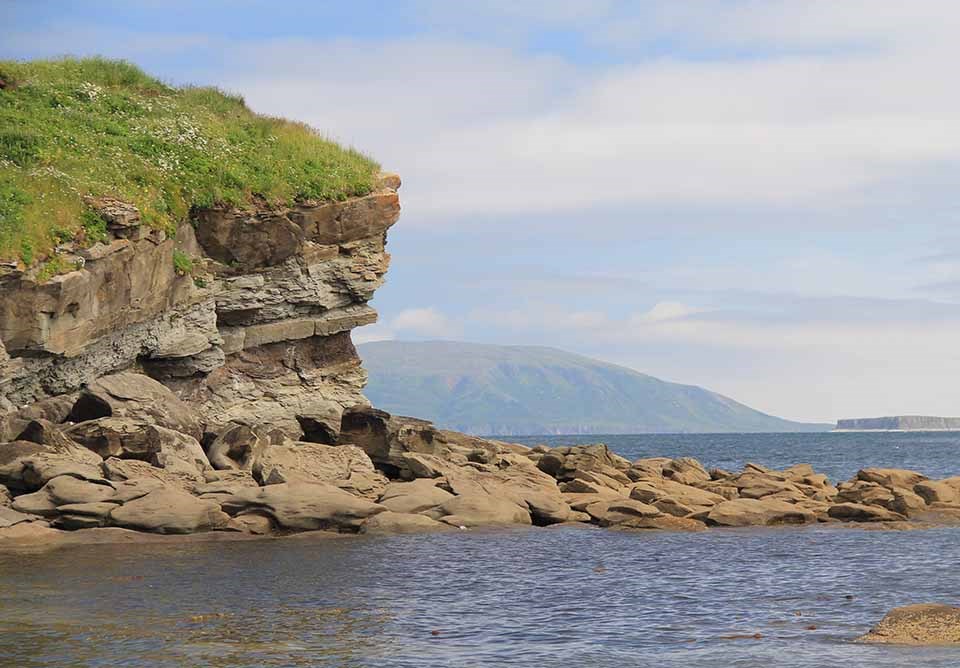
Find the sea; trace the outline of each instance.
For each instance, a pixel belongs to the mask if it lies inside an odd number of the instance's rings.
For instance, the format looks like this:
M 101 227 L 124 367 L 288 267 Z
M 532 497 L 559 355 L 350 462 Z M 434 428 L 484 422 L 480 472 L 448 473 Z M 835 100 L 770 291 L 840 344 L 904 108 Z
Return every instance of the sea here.
M 700 533 L 626 532 L 574 527 L 463 531 L 443 534 L 326 539 L 313 537 L 245 542 L 74 546 L 52 550 L 20 549 L 0 552 L 0 667 L 85 666 L 228 667 L 307 666 L 408 667 L 443 666 L 772 668 L 960 666 L 960 648 L 873 646 L 853 642 L 893 607 L 918 602 L 960 603 L 960 528 L 895 531 L 823 525 L 798 528 L 715 529 Z M 553 445 L 601 441 L 625 457 L 692 456 L 709 466 L 737 470 L 749 461 L 776 468 L 806 461 L 835 480 L 847 479 L 863 466 L 907 467 L 937 478 L 960 474 L 960 434 L 950 433 L 846 433 L 525 437 L 512 440 Z

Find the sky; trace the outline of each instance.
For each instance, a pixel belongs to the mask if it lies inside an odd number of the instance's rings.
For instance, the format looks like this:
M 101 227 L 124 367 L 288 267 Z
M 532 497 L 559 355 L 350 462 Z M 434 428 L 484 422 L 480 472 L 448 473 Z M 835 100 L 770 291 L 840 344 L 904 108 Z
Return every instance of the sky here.
M 354 340 L 439 339 L 554 346 L 627 366 L 672 381 L 702 385 L 772 414 L 808 421 L 891 414 L 960 415 L 960 178 L 960 91 L 953 72 L 960 57 L 960 8 L 950 0 L 612 0 L 264 2 L 259 0 L 0 1 L 0 59 L 100 54 L 129 60 L 172 83 L 214 85 L 242 94 L 255 111 L 303 120 L 333 139 L 360 149 L 403 177 L 401 221 L 388 234 L 393 266 L 375 301 L 381 322 L 355 332 Z

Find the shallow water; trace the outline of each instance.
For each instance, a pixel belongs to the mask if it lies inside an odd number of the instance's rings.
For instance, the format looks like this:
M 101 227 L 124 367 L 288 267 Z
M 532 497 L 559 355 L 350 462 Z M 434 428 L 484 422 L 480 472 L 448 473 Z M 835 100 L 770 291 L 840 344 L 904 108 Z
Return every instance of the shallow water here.
M 532 445 L 543 443 L 551 446 L 601 442 L 630 460 L 657 456 L 698 458 L 705 466 L 739 471 L 746 462 L 756 462 L 772 468 L 781 468 L 803 462 L 812 464 L 817 472 L 823 473 L 835 481 L 849 479 L 861 468 L 871 466 L 913 469 L 936 479 L 960 474 L 960 432 L 824 432 L 820 433 L 747 434 L 664 434 L 573 436 L 512 437 L 506 440 Z
M 892 607 L 914 602 L 955 602 L 960 591 L 960 528 L 899 532 L 826 527 L 670 533 L 622 533 L 590 528 L 535 529 L 378 538 L 298 539 L 238 543 L 71 547 L 48 552 L 0 552 L 0 665 L 7 666 L 518 666 L 711 666 L 723 667 L 960 666 L 960 649 L 862 646 L 851 642 Z M 928 457 L 915 468 L 937 474 L 947 465 L 948 445 L 939 439 L 921 454 L 902 451 L 915 435 L 900 435 L 900 445 L 864 447 L 859 434 L 844 441 L 865 454 L 854 465 L 818 441 L 825 435 L 799 435 L 807 455 L 781 462 L 777 437 L 743 437 L 756 450 L 735 455 L 770 465 L 806 460 L 839 473 L 868 464 L 900 465 Z M 694 455 L 705 439 L 674 436 L 678 450 L 657 453 Z M 613 445 L 631 457 L 650 444 L 645 436 Z M 734 452 L 717 451 L 715 459 L 699 454 L 707 464 L 736 467 Z

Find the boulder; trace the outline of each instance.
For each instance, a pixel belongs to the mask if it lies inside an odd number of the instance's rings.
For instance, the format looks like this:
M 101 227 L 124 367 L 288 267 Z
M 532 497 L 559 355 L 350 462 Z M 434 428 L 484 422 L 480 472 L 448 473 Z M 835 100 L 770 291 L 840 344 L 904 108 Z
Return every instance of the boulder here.
M 269 435 L 243 424 L 230 424 L 211 442 L 207 449 L 207 454 L 212 467 L 219 470 L 252 470 L 254 463 L 271 443 L 271 439 Z M 280 438 L 276 441 L 281 443 L 284 439 Z
M 164 487 L 150 492 L 143 496 L 128 502 L 112 510 L 109 515 L 109 523 L 115 526 L 149 532 L 169 534 L 182 534 L 213 530 L 225 527 L 229 519 L 216 502 L 200 499 L 179 489 Z
M 253 476 L 262 484 L 266 485 L 287 482 L 329 482 L 355 495 L 374 500 L 379 496 L 388 482 L 387 478 L 375 469 L 370 459 L 364 451 L 353 445 L 331 446 L 317 443 L 289 441 L 282 445 L 271 445 L 267 447 L 253 465 Z
M 816 515 L 811 511 L 781 500 L 753 499 L 737 499 L 725 501 L 713 507 L 705 517 L 707 524 L 717 526 L 737 527 L 754 526 L 766 526 L 790 524 L 803 524 L 816 521 Z
M 0 442 L 16 441 L 18 436 L 35 418 L 54 424 L 59 424 L 66 420 L 76 399 L 76 395 L 70 394 L 46 398 L 15 411 L 0 416 Z
M 105 417 L 73 425 L 66 431 L 69 437 L 105 458 L 136 459 L 151 463 L 161 468 L 191 468 L 201 473 L 212 468 L 200 443 L 194 437 L 140 420 L 128 418 Z
M 875 505 L 889 508 L 894 501 L 894 489 L 904 490 L 907 488 L 889 488 L 875 482 L 856 479 L 851 481 L 844 482 L 839 485 L 836 500 L 841 503 L 852 503 L 866 505 Z
M 69 421 L 78 423 L 103 417 L 127 417 L 170 429 L 199 439 L 201 435 L 199 422 L 189 406 L 178 398 L 166 386 L 147 376 L 131 372 L 103 376 L 91 383 L 81 392 L 68 417 Z
M 405 514 L 426 512 L 436 508 L 455 496 L 451 493 L 437 486 L 435 480 L 423 478 L 408 482 L 397 482 L 389 483 L 384 489 L 378 503 L 392 512 Z
M 855 503 L 841 503 L 830 506 L 828 513 L 829 517 L 842 521 L 865 522 L 878 522 L 901 521 L 906 520 L 905 516 L 878 505 L 867 505 Z
M 395 416 L 368 406 L 354 406 L 343 413 L 338 443 L 355 445 L 363 449 L 375 464 L 387 471 L 392 478 L 436 477 L 432 473 L 424 475 L 423 469 L 411 470 L 408 465 L 418 466 L 418 459 L 408 455 L 427 455 L 447 464 L 462 466 L 470 462 L 492 463 L 500 453 L 518 454 L 527 450 L 521 446 L 484 439 L 456 432 L 436 429 L 430 422 L 409 417 Z
M 481 492 L 471 492 L 449 499 L 440 506 L 436 513 L 441 521 L 453 526 L 477 527 L 481 526 L 510 525 L 532 525 L 531 516 L 527 509 L 497 496 Z
M 193 491 L 196 495 L 213 500 L 218 500 L 234 495 L 243 489 L 258 488 L 258 484 L 249 471 L 217 471 L 209 472 L 205 477 L 206 482 L 195 487 Z
M 614 529 L 633 530 L 691 531 L 703 531 L 707 529 L 704 523 L 690 518 L 685 518 L 667 514 L 654 517 L 643 517 L 631 518 L 610 527 Z
M 331 401 L 328 405 L 316 406 L 310 414 L 300 414 L 295 416 L 303 431 L 303 436 L 301 440 L 305 441 L 332 445 L 337 443 L 340 435 L 342 416 L 342 408 L 337 404 Z
M 66 435 L 62 427 L 42 418 L 36 418 L 27 422 L 16 440 L 29 441 L 42 445 L 49 446 L 62 451 L 71 451 L 76 449 L 78 444 Z
M 252 513 L 271 517 L 278 527 L 295 530 L 327 530 L 356 531 L 367 517 L 385 511 L 384 507 L 357 497 L 333 485 L 326 483 L 295 482 L 274 484 L 254 489 L 244 489 L 221 502 L 223 509 L 232 515 Z
M 904 489 L 896 489 L 893 493 L 893 500 L 887 507 L 891 510 L 900 514 L 909 516 L 926 510 L 927 504 L 923 497 L 911 491 Z
M 93 482 L 76 478 L 72 476 L 64 475 L 52 479 L 39 491 L 47 493 L 55 505 L 93 503 L 111 500 L 117 492 L 107 481 Z
M 615 469 L 606 469 L 605 471 L 576 469 L 569 476 L 573 479 L 568 482 L 583 481 L 595 487 L 600 486 L 605 487 L 623 495 L 627 492 L 626 487 L 630 482 L 629 477 L 624 473 Z
M 66 446 L 52 445 L 43 445 L 29 441 L 16 441 L 0 444 L 0 483 L 15 491 L 35 491 L 44 485 L 48 480 L 59 475 L 68 475 L 88 479 L 101 479 L 102 475 L 99 467 L 101 459 L 98 455 L 76 444 Z
M 638 481 L 650 478 L 660 479 L 664 476 L 662 472 L 664 466 L 673 461 L 672 459 L 665 457 L 656 457 L 654 458 L 644 458 L 636 460 L 632 463 L 627 473 L 631 480 Z
M 56 505 L 45 491 L 41 490 L 36 492 L 20 495 L 14 499 L 11 508 L 16 511 L 27 514 L 39 516 L 46 518 L 52 518 L 58 515 Z
M 588 445 L 560 447 L 554 448 L 541 456 L 537 463 L 538 468 L 559 481 L 566 481 L 575 479 L 575 472 L 592 472 L 602 474 L 624 485 L 630 485 L 631 479 L 624 473 L 632 467 L 627 460 L 611 452 L 605 444 Z
M 583 512 L 587 506 L 602 500 L 610 500 L 623 498 L 611 490 L 606 489 L 600 493 L 586 493 L 564 492 L 561 495 L 565 503 L 570 506 L 573 511 Z
M 655 501 L 651 504 L 663 513 L 677 517 L 683 518 L 696 513 L 708 509 L 701 506 L 696 507 L 692 506 L 687 506 L 671 498 L 667 497 Z
M 42 453 L 23 459 L 22 480 L 24 484 L 24 489 L 39 489 L 50 480 L 59 476 L 66 475 L 93 482 L 104 482 L 104 477 L 100 465 L 79 462 L 73 458 L 60 455 Z M 96 457 L 95 452 L 90 454 Z
M 639 518 L 646 519 L 660 517 L 665 513 L 651 505 L 633 499 L 623 498 L 615 499 L 598 501 L 585 507 L 584 511 L 602 526 L 611 526 L 630 522 Z
M 231 523 L 240 530 L 257 535 L 269 535 L 273 530 L 273 524 L 269 516 L 249 513 L 232 518 Z
M 104 477 L 113 482 L 133 481 L 142 478 L 153 480 L 158 487 L 172 487 L 191 492 L 206 482 L 204 476 L 194 468 L 190 466 L 171 466 L 177 462 L 168 461 L 167 466 L 162 468 L 140 460 L 112 458 L 105 459 L 102 465 Z
M 914 604 L 893 609 L 874 627 L 866 634 L 858 638 L 857 642 L 914 645 L 943 645 L 960 643 L 960 607 L 938 604 Z
M 62 505 L 57 507 L 59 515 L 51 524 L 55 527 L 68 530 L 101 527 L 107 524 L 110 514 L 119 504 L 108 502 L 93 502 L 91 503 L 79 503 Z
M 403 469 L 405 463 L 402 456 L 406 453 L 434 454 L 444 457 L 450 453 L 438 440 L 437 430 L 427 421 L 393 415 L 367 406 L 356 406 L 345 411 L 342 417 L 339 442 L 356 445 L 365 451 L 375 463 Z
M 385 511 L 365 519 L 360 528 L 360 533 L 373 535 L 384 534 L 396 534 L 447 531 L 452 531 L 453 527 L 449 524 L 437 521 L 426 516 L 417 514 L 408 514 Z
M 917 484 L 926 480 L 926 476 L 914 471 L 899 469 L 873 468 L 866 468 L 861 470 L 856 474 L 856 478 L 863 481 L 876 483 L 889 489 L 896 488 L 904 488 L 910 490 Z
M 630 497 L 645 503 L 653 503 L 659 500 L 670 499 L 677 503 L 693 507 L 710 507 L 725 501 L 725 497 L 710 491 L 673 481 L 668 479 L 658 481 L 641 481 L 631 486 Z
M 6 486 L 0 485 L 0 507 L 9 507 L 12 502 L 12 496 L 9 490 Z
M 700 462 L 693 458 L 685 457 L 672 460 L 662 467 L 662 476 L 666 478 L 681 484 L 690 484 L 698 482 L 706 482 L 712 480 L 709 472 L 704 468 Z
M 6 507 L 0 507 L 0 528 L 5 528 L 20 524 L 38 521 L 43 519 L 41 517 L 31 514 L 25 513 Z
M 111 502 L 124 503 L 145 496 L 149 493 L 167 486 L 161 479 L 153 477 L 138 477 L 118 482 L 112 482 L 115 492 Z
M 914 484 L 913 491 L 922 498 L 927 504 L 938 503 L 945 503 L 950 504 L 960 501 L 960 493 L 956 487 L 945 481 L 936 481 L 928 480 Z

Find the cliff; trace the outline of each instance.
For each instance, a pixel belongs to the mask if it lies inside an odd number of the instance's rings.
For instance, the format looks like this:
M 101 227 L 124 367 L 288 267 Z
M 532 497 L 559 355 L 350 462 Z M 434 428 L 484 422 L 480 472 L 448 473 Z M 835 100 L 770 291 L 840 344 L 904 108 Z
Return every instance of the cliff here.
M 41 281 L 24 269 L 6 267 L 0 278 L 0 339 L 3 352 L 0 379 L 0 414 L 15 415 L 16 408 L 77 391 L 100 376 L 124 370 L 136 370 L 155 378 L 191 404 L 212 431 L 232 420 L 266 422 L 297 438 L 305 421 L 319 423 L 336 433 L 343 408 L 365 402 L 361 392 L 366 377 L 348 334 L 352 328 L 376 321 L 376 313 L 368 304 L 387 270 L 386 231 L 399 217 L 398 176 L 381 175 L 372 194 L 339 202 L 302 203 L 286 208 L 248 206 L 199 209 L 169 237 L 161 230 L 145 228 L 135 207 L 107 198 L 90 202 L 108 222 L 108 238 L 87 249 L 76 249 L 79 269 Z M 189 272 L 176 267 L 175 258 L 187 258 Z
M 533 449 L 438 429 L 425 420 L 393 416 L 369 405 L 362 393 L 366 375 L 350 337 L 350 329 L 377 319 L 369 303 L 387 271 L 386 232 L 399 219 L 398 177 L 292 123 L 255 116 L 238 99 L 213 90 L 169 88 L 122 62 L 69 60 L 0 66 L 0 541 L 129 541 L 140 533 L 266 535 L 313 530 L 390 533 L 500 525 L 545 525 L 575 521 L 632 529 L 700 530 L 706 527 L 838 521 L 892 521 L 926 517 L 958 499 L 955 487 L 908 471 L 866 470 L 837 488 L 806 465 L 776 472 L 749 463 L 742 473 L 706 469 L 696 460 L 655 458 L 628 462 L 601 445 Z
M 843 431 L 960 431 L 960 418 L 925 416 L 885 416 L 887 417 L 844 419 L 838 420 L 836 430 Z

